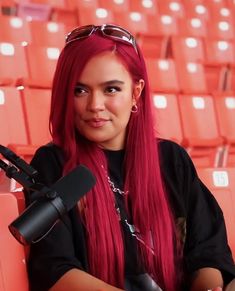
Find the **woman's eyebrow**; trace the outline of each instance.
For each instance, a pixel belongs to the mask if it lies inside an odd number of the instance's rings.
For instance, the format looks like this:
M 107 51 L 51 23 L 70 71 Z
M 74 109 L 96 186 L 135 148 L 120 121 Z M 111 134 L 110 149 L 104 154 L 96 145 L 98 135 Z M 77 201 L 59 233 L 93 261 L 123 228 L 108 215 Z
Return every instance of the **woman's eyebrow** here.
M 111 80 L 103 82 L 100 83 L 99 86 L 104 86 L 119 85 L 124 85 L 125 83 L 124 81 L 113 79 L 115 80 Z M 85 87 L 89 88 L 90 86 L 90 85 L 82 83 L 83 82 L 77 82 L 75 86 L 78 87 Z

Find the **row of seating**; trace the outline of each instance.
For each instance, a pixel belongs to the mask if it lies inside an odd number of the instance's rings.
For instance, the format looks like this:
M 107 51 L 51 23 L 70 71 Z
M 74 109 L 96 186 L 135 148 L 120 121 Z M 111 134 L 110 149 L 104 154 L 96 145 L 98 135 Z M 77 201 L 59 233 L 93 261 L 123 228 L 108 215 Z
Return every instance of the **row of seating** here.
M 155 35 L 164 34 L 171 35 L 198 36 L 223 39 L 234 39 L 235 35 L 234 26 L 235 11 L 234 4 L 230 2 L 220 1 L 189 1 L 167 1 L 163 0 L 153 1 L 123 1 L 118 4 L 114 1 L 74 1 L 73 8 L 69 9 L 71 6 L 71 0 L 67 0 L 66 8 L 62 8 L 61 2 L 56 8 L 52 3 L 46 3 L 31 1 L 17 1 L 14 16 L 18 16 L 22 19 L 33 20 L 54 21 L 64 23 L 67 29 L 80 25 L 91 23 L 97 24 L 106 23 L 114 23 L 119 24 L 127 28 L 134 34 L 141 33 Z M 50 7 L 54 7 L 54 13 L 47 12 Z M 47 11 L 42 12 L 43 8 Z M 4 20 L 6 17 L 2 16 Z
M 23 246 L 19 244 L 11 234 L 8 229 L 9 225 L 19 214 L 17 197 L 12 193 L 4 192 L 0 194 L 0 227 L 1 231 L 0 242 L 0 290 L 5 291 L 15 290 L 28 291 L 28 281 L 26 267 L 27 251 Z M 198 174 L 201 179 L 211 191 L 215 197 L 223 211 L 228 235 L 228 241 L 234 258 L 235 260 L 235 238 L 234 234 L 235 216 L 234 212 L 235 202 L 235 172 L 234 168 L 220 168 L 218 169 L 208 168 L 199 169 Z
M 197 167 L 216 166 L 235 166 L 235 95 L 220 94 L 213 96 L 211 95 L 167 94 L 153 93 L 154 114 L 156 121 L 156 135 L 165 138 L 171 139 L 183 145 L 189 152 Z M 1 143 L 6 146 L 9 145 L 17 152 L 26 158 L 30 157 L 38 146 L 50 141 L 49 127 L 48 122 L 50 106 L 50 89 L 45 89 L 4 87 L 0 87 L 0 123 L 5 125 L 0 127 Z
M 205 64 L 201 62 L 197 61 L 186 60 L 187 57 L 178 57 L 179 54 L 183 55 L 182 51 L 175 47 L 175 58 L 160 58 L 146 57 L 146 61 L 151 83 L 152 90 L 155 92 L 175 92 L 199 94 L 207 94 L 216 91 L 235 91 L 235 67 L 217 63 L 223 59 L 219 56 L 217 61 L 214 65 L 210 64 Z M 0 43 L 0 86 L 13 86 L 22 85 L 40 88 L 51 88 L 52 80 L 61 48 L 57 47 L 49 47 L 30 44 L 23 46 L 11 43 Z M 145 55 L 149 49 L 151 55 L 152 47 L 147 47 L 147 43 L 145 43 Z

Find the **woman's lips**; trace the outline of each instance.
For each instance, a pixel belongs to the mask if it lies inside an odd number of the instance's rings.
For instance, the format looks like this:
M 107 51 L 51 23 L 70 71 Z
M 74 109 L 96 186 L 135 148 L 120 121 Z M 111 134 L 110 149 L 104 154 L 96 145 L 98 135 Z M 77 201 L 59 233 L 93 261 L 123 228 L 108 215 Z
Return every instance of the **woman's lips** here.
M 90 126 L 94 128 L 98 128 L 103 126 L 109 121 L 106 119 L 88 119 L 90 120 L 86 120 L 86 123 Z

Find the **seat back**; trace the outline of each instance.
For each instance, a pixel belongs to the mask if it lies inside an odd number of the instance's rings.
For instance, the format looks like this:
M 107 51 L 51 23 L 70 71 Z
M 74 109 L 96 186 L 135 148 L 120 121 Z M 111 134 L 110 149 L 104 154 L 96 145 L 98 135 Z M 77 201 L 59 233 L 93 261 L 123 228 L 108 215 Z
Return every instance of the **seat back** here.
M 227 231 L 228 241 L 232 251 L 233 257 L 235 260 L 235 237 L 234 233 L 235 225 L 235 210 L 234 212 L 235 206 L 235 172 L 234 168 L 219 168 L 215 169 L 211 168 L 198 168 L 198 174 L 200 178 L 208 188 L 212 192 L 219 204 L 223 212 Z
M 24 247 L 12 236 L 8 228 L 8 226 L 13 220 L 17 218 L 19 213 L 18 211 L 17 200 L 12 193 L 0 193 L 0 230 L 1 228 L 0 237 L 0 291 L 12 291 L 17 290 L 24 291 L 28 291 L 28 281 L 26 268 L 25 255 Z
M 24 145 L 28 143 L 25 125 L 22 105 L 20 96 L 19 92 L 16 88 L 12 87 L 0 87 L 0 125 L 1 123 L 0 130 L 0 144 L 6 146 L 11 143 L 24 144 Z

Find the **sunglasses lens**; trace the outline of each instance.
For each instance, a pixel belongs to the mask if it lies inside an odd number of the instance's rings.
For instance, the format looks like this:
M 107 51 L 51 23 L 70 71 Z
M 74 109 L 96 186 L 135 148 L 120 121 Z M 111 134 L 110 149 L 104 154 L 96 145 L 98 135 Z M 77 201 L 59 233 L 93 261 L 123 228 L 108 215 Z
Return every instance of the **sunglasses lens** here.
M 67 43 L 74 40 L 79 39 L 90 36 L 94 29 L 94 26 L 92 25 L 88 25 L 90 26 L 86 26 L 79 28 L 75 29 L 68 34 L 66 38 L 66 43 Z
M 132 38 L 129 32 L 126 31 L 118 27 L 112 26 L 108 26 L 108 25 L 103 28 L 103 33 L 107 36 L 111 37 L 132 43 Z

